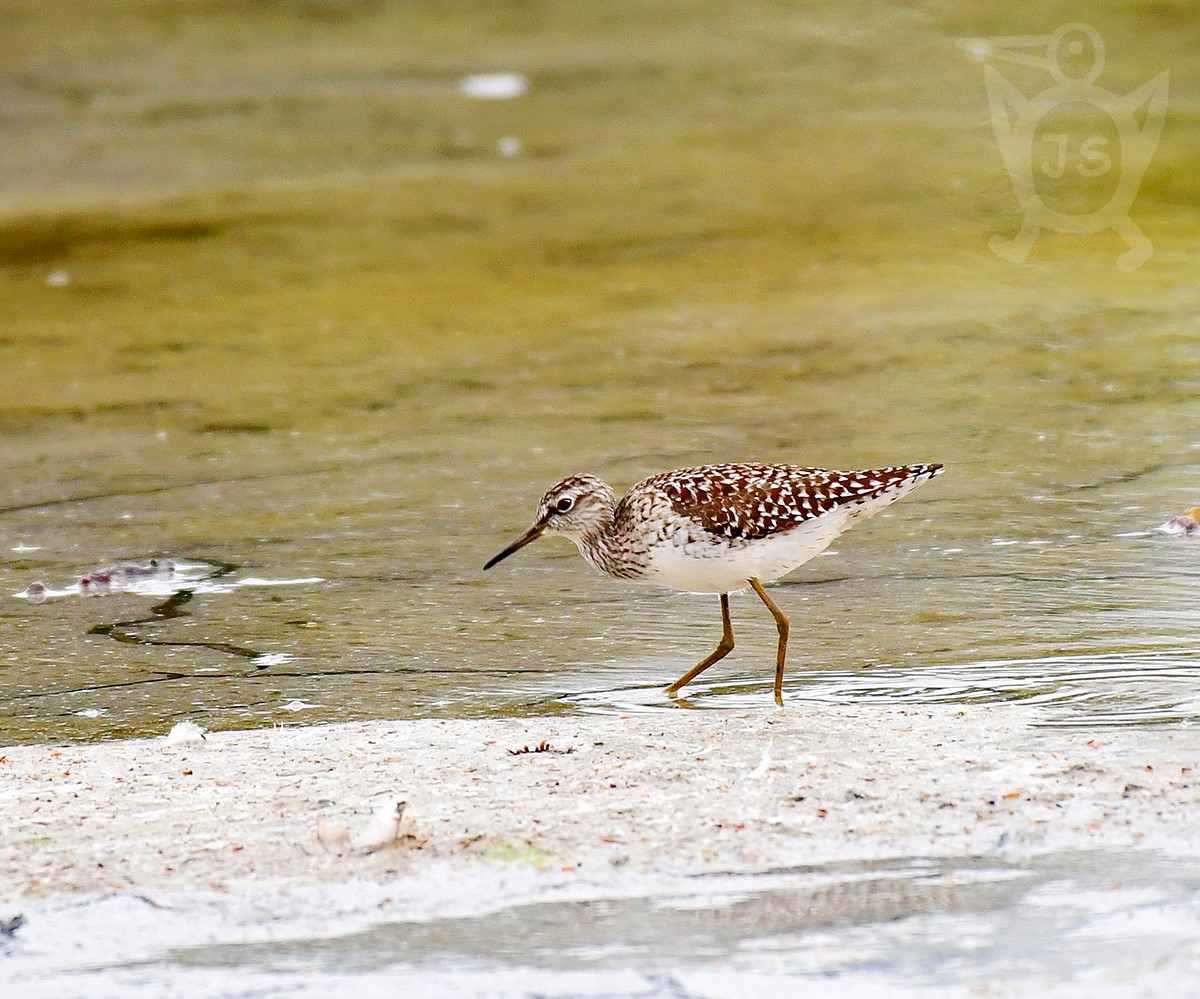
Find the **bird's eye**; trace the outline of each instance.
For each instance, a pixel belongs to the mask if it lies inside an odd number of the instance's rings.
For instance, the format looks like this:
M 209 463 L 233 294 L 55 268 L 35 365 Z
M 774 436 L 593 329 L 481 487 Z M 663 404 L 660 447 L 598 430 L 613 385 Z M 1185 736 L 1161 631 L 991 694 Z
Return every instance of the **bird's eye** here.
M 566 513 L 570 511 L 574 504 L 574 499 L 569 496 L 563 496 L 555 503 L 555 510 L 559 513 Z

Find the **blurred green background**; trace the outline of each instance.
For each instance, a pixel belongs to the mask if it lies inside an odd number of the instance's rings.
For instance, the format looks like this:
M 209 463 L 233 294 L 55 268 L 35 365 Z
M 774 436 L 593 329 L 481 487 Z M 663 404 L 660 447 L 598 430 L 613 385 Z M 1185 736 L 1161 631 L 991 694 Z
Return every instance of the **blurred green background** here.
M 1107 45 L 1099 86 L 1119 96 L 1170 70 L 1167 121 L 1130 213 L 1154 248 L 1138 271 L 1119 271 L 1120 235 L 1042 233 L 1019 265 L 993 255 L 988 238 L 1015 235 L 1023 216 L 993 135 L 981 56 L 959 41 L 1048 32 L 1082 16 L 1073 4 L 904 3 L 407 4 L 345 0 L 7 3 L 0 10 L 0 530 L 2 537 L 0 741 L 155 732 L 187 713 L 216 728 L 288 720 L 279 705 L 306 697 L 310 718 L 578 709 L 578 696 L 629 706 L 628 688 L 655 690 L 712 647 L 719 620 L 707 599 L 621 588 L 547 542 L 483 578 L 478 565 L 525 525 L 543 488 L 571 470 L 595 470 L 621 487 L 662 468 L 708 460 L 762 459 L 846 467 L 940 459 L 950 471 L 781 589 L 797 632 L 791 692 L 901 666 L 872 691 L 1064 700 L 1156 720 L 1193 716 L 1194 553 L 1178 541 L 1139 534 L 1195 502 L 1199 392 L 1200 25 L 1189 2 L 1121 3 L 1086 12 Z M 195 598 L 180 619 L 156 620 L 144 595 L 60 599 L 37 607 L 10 597 L 36 578 L 61 587 L 97 565 L 158 555 L 235 564 L 243 576 L 324 577 L 324 584 Z M 746 641 L 711 680 L 752 684 L 712 705 L 766 701 L 773 626 L 747 605 Z M 1167 654 L 1118 692 L 1071 656 L 1144 654 Z M 508 100 L 472 99 L 459 81 L 488 71 L 522 74 L 528 91 Z M 1041 68 L 988 60 L 1029 97 L 1053 83 Z M 251 666 L 212 649 L 220 641 L 293 658 L 284 666 Z M 1073 106 L 1054 127 L 1112 132 L 1101 111 Z M 144 618 L 127 644 L 92 629 Z M 1000 681 L 990 662 L 1023 657 L 1020 677 Z M 919 678 L 933 664 L 952 671 L 935 690 Z

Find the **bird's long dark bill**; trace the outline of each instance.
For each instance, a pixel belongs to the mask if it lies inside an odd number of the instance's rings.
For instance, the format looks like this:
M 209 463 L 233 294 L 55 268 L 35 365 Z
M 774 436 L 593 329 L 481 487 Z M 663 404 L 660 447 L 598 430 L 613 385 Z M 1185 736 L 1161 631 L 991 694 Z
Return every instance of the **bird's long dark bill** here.
M 486 563 L 483 568 L 487 570 L 538 538 L 542 534 L 544 529 L 542 525 L 536 524 Z

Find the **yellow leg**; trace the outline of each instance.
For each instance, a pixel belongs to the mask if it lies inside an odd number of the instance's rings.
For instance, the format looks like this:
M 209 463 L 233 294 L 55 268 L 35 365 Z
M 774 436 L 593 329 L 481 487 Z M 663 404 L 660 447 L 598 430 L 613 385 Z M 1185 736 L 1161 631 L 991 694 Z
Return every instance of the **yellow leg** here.
M 715 650 L 708 656 L 684 675 L 667 687 L 666 692 L 671 695 L 675 695 L 683 687 L 711 665 L 723 658 L 734 648 L 734 638 L 732 630 L 727 593 L 721 593 L 720 598 L 723 626 L 723 634 Z
M 782 684 L 787 644 L 790 628 L 788 619 L 772 600 L 757 579 L 750 578 L 749 583 L 773 615 L 776 622 L 779 636 L 774 689 L 774 697 L 777 704 L 782 708 Z

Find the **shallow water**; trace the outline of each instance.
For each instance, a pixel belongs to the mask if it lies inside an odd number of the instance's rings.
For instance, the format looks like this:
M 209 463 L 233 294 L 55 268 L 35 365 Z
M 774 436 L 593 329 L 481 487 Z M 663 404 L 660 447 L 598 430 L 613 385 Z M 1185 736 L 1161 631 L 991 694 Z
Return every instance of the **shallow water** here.
M 839 700 L 1034 700 L 1049 726 L 1196 722 L 1196 543 L 1150 532 L 1199 500 L 1200 352 L 1195 150 L 1200 131 L 1196 20 L 1181 8 L 1140 8 L 1093 19 L 1109 46 L 1102 84 L 1122 94 L 1171 69 L 1168 121 L 1132 211 L 1155 251 L 1136 272 L 1115 269 L 1125 243 L 1114 233 L 1040 235 L 1026 264 L 1008 263 L 987 250 L 988 236 L 1014 234 L 1021 216 L 990 131 L 982 65 L 957 39 L 1049 30 L 1074 16 L 1068 5 L 1007 18 L 986 5 L 927 4 L 918 9 L 659 6 L 614 20 L 590 8 L 445 11 L 331 0 L 254 9 L 225 4 L 72 5 L 73 35 L 40 5 L 12 5 L 3 66 L 0 183 L 0 538 L 0 743 L 161 733 L 182 716 L 214 728 L 355 718 L 671 708 L 659 689 L 711 649 L 720 628 L 715 599 L 624 587 L 593 575 L 564 543 L 542 542 L 484 576 L 479 566 L 525 526 L 544 487 L 571 470 L 592 469 L 622 487 L 655 470 L 699 461 L 753 458 L 846 467 L 937 459 L 948 471 L 776 588 L 795 629 L 785 695 L 796 706 Z M 734 599 L 737 651 L 688 689 L 688 706 L 724 708 L 769 702 L 774 626 L 753 596 Z M 159 557 L 219 567 L 228 586 L 61 596 L 36 605 L 17 597 L 33 580 L 64 591 L 98 567 Z M 457 82 L 482 69 L 524 73 L 529 92 L 512 100 L 474 101 Z M 1046 84 L 1030 67 L 1005 67 L 1029 93 Z

